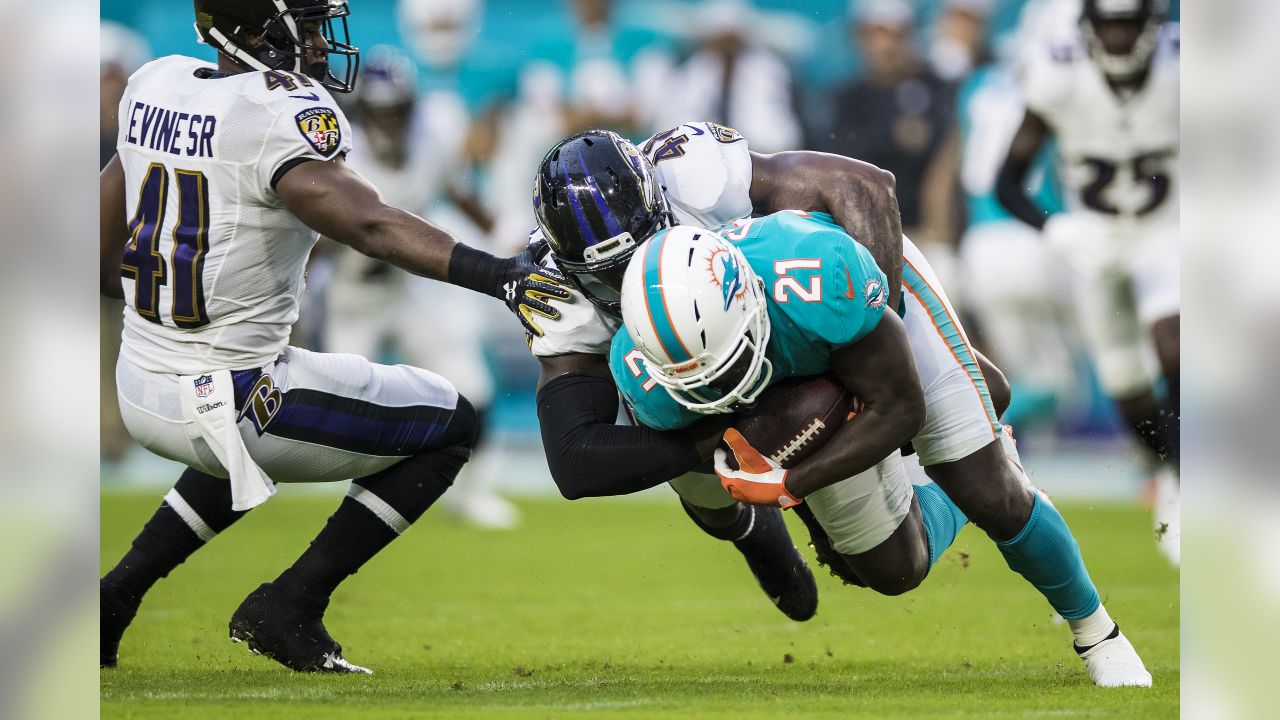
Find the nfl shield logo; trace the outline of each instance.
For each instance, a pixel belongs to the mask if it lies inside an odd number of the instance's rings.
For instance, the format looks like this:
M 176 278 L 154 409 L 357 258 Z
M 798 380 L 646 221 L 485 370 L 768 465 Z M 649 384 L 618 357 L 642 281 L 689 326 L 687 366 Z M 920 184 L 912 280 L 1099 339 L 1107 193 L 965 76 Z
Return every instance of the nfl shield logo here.
M 207 397 L 213 393 L 214 389 L 213 378 L 209 375 L 202 375 L 194 381 L 195 392 L 197 397 Z

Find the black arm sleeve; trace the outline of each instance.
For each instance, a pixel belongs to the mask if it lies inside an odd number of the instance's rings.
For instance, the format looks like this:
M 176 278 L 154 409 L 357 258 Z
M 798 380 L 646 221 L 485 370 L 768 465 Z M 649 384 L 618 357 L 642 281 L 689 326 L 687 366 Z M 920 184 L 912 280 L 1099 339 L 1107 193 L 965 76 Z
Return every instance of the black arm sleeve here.
M 538 411 L 544 448 L 552 475 L 562 495 L 571 500 L 586 497 L 622 495 L 654 487 L 693 469 L 700 464 L 692 439 L 684 432 L 664 432 L 638 426 L 620 426 L 615 424 L 618 408 L 617 389 L 609 379 L 587 374 L 567 374 L 547 382 L 537 393 Z
M 1012 215 L 1038 230 L 1042 230 L 1049 214 L 1039 207 L 1028 194 L 1024 186 L 1024 181 L 1028 174 L 1030 163 L 1015 157 L 1011 152 L 1000 169 L 996 183 L 996 194 L 999 201 Z

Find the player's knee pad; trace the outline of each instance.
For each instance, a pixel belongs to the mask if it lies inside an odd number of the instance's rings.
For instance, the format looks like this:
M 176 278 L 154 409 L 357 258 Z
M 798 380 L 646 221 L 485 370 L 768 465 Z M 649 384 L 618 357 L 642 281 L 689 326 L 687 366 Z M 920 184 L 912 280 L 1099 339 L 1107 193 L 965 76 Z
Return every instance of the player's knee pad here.
M 481 421 L 480 414 L 466 397 L 459 394 L 455 409 L 447 427 L 438 444 L 441 447 L 454 447 L 465 450 L 468 457 L 478 442 L 481 430 Z
M 467 459 L 454 450 L 460 446 L 453 445 L 407 458 L 380 472 L 352 481 L 348 496 L 365 505 L 385 520 L 398 534 L 417 520 L 451 485 Z

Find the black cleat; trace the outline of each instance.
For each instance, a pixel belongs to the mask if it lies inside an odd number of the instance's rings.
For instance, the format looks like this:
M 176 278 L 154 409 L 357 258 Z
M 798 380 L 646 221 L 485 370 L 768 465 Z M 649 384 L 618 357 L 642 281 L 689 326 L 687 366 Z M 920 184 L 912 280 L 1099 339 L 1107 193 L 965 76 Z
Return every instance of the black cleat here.
M 733 541 L 734 546 L 742 553 L 761 588 L 779 610 L 792 620 L 803 621 L 810 619 L 815 614 L 818 602 L 818 591 L 814 577 L 804 558 L 796 548 L 788 532 L 780 509 L 757 506 L 745 506 L 745 512 L 754 513 L 743 535 Z
M 234 642 L 246 642 L 252 653 L 266 656 L 295 671 L 372 674 L 371 670 L 350 663 L 343 657 L 341 647 L 328 633 L 322 622 L 323 611 L 309 610 L 270 583 L 264 583 L 247 597 L 233 615 L 229 624 L 230 639 Z
M 100 668 L 113 668 L 117 666 L 119 647 L 123 634 L 136 615 L 141 600 L 120 589 L 100 579 Z
M 847 585 L 866 587 L 866 585 L 849 566 L 842 555 L 833 547 L 829 537 L 809 508 L 803 503 L 793 508 L 810 532 L 810 546 L 815 550 L 819 565 L 828 568 L 833 576 L 841 580 Z

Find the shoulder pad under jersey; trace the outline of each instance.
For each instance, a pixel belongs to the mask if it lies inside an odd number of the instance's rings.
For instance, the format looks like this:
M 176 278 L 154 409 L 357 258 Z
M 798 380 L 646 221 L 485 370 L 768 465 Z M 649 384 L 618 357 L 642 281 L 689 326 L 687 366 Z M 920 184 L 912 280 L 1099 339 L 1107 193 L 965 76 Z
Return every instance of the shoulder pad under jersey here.
M 653 165 L 659 182 L 678 222 L 714 229 L 751 214 L 752 206 L 749 194 L 751 182 L 751 159 L 747 140 L 736 130 L 710 122 L 689 122 L 656 134 L 644 143 L 643 151 Z

